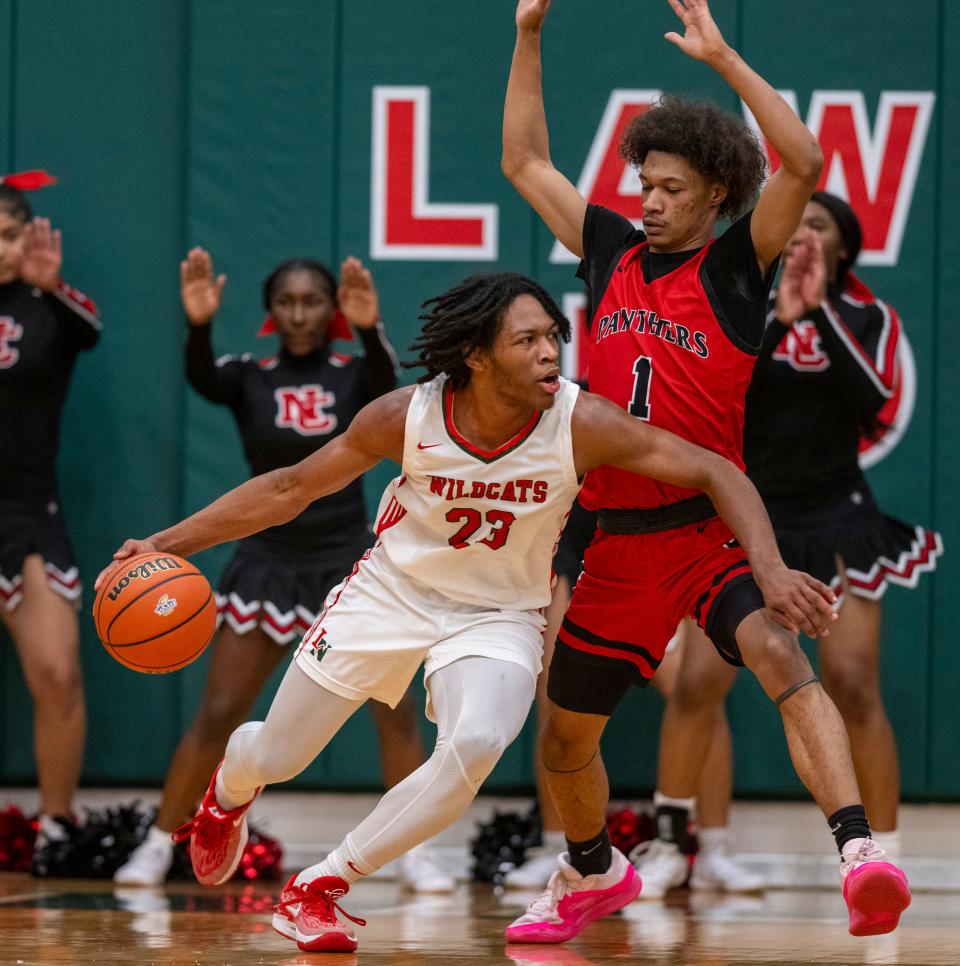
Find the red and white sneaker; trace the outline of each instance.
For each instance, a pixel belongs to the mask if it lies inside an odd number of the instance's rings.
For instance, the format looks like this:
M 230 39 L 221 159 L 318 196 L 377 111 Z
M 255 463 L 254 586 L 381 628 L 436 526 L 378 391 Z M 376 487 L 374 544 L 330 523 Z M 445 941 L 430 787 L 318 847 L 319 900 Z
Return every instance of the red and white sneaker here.
M 284 937 L 296 942 L 296 930 L 295 919 L 300 910 L 301 896 L 301 889 L 295 885 L 296 874 L 293 874 L 284 886 L 278 903 L 274 908 L 272 922 L 273 929 Z
M 553 873 L 544 892 L 530 904 L 526 912 L 506 929 L 506 938 L 509 943 L 561 943 L 577 935 L 590 923 L 631 903 L 641 892 L 641 880 L 635 869 L 621 852 L 614 847 L 610 869 L 605 873 L 583 877 L 569 864 L 567 852 L 558 857 L 560 868 Z
M 173 841 L 179 843 L 189 840 L 189 851 L 195 876 L 201 884 L 213 886 L 222 884 L 229 880 L 238 866 L 248 839 L 248 833 L 245 814 L 261 790 L 256 790 L 254 798 L 243 806 L 229 810 L 222 809 L 217 802 L 215 791 L 216 779 L 222 765 L 222 761 L 215 771 L 208 788 L 193 819 L 175 830 L 172 836 Z
M 351 915 L 341 908 L 337 901 L 349 891 L 349 884 L 339 876 L 322 876 L 304 885 L 297 885 L 293 876 L 284 887 L 280 901 L 274 908 L 273 927 L 280 934 L 296 942 L 302 951 L 351 952 L 357 949 L 358 942 L 352 927 L 337 918 L 337 911 L 354 923 L 364 926 L 366 921 Z
M 843 897 L 849 910 L 849 932 L 856 937 L 886 934 L 896 929 L 901 915 L 911 902 L 911 894 L 906 876 L 897 866 L 885 860 L 886 853 L 875 844 L 871 838 L 850 842 L 843 854 L 840 872 Z

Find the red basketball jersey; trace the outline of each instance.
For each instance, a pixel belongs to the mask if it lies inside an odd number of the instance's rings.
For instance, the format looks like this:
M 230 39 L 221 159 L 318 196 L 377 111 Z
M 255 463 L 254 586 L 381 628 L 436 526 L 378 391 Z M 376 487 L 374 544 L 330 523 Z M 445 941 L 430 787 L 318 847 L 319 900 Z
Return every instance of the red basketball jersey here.
M 648 283 L 642 278 L 641 255 L 648 245 L 645 241 L 626 250 L 619 259 L 592 317 L 589 390 L 610 399 L 635 416 L 718 453 L 743 468 L 742 448 L 745 398 L 756 356 L 734 345 L 715 314 L 701 278 L 701 267 L 714 241 L 676 269 Z M 579 499 L 588 508 L 652 508 L 690 498 L 698 492 L 606 466 L 589 473 Z

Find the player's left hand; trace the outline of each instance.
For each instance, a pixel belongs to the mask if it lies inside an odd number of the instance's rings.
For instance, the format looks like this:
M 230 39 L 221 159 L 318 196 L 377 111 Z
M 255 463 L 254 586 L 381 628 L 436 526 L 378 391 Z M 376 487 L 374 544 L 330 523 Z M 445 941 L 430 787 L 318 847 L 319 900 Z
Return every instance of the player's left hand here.
M 60 230 L 52 230 L 49 219 L 36 217 L 23 228 L 23 256 L 20 273 L 21 279 L 26 284 L 49 292 L 55 289 L 59 278 L 62 261 L 62 242 Z
M 683 36 L 675 32 L 669 32 L 664 35 L 665 39 L 676 45 L 685 53 L 694 59 L 709 62 L 728 50 L 728 46 L 712 17 L 706 0 L 667 0 L 671 7 L 685 26 Z
M 796 634 L 801 631 L 812 638 L 829 635 L 829 625 L 838 618 L 832 607 L 838 598 L 825 584 L 808 574 L 781 566 L 771 573 L 763 575 L 754 574 L 763 595 L 765 603 L 773 618 L 782 626 Z
M 378 296 L 370 273 L 357 258 L 350 256 L 342 264 L 337 297 L 341 311 L 350 323 L 358 329 L 369 329 L 374 327 L 380 319 Z
M 149 539 L 127 539 L 113 555 L 113 561 L 99 573 L 94 583 L 94 591 L 99 590 L 101 584 L 108 575 L 115 570 L 122 561 L 130 557 L 145 553 L 157 552 L 159 548 Z

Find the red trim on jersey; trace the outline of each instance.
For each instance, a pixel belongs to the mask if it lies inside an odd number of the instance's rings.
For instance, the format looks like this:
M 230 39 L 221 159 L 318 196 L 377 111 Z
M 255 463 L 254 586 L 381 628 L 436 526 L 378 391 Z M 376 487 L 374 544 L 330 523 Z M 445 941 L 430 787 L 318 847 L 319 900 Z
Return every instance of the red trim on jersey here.
M 521 445 L 533 432 L 543 415 L 542 411 L 534 411 L 530 419 L 518 433 L 502 445 L 493 450 L 487 451 L 478 447 L 462 436 L 455 424 L 453 418 L 453 409 L 454 395 L 451 383 L 447 381 L 444 386 L 442 403 L 445 429 L 454 443 L 470 455 L 487 463 L 491 462 L 511 452 Z

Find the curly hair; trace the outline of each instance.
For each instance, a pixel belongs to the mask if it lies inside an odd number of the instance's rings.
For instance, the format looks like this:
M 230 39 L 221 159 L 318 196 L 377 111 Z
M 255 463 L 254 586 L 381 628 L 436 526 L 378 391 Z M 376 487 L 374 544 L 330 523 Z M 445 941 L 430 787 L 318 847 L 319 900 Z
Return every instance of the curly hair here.
M 736 217 L 748 208 L 766 177 L 766 159 L 762 148 L 756 136 L 739 117 L 723 110 L 713 103 L 663 95 L 655 106 L 634 118 L 625 129 L 620 146 L 621 156 L 637 169 L 641 168 L 649 151 L 658 151 L 681 156 L 708 181 L 721 183 L 728 191 L 717 212 L 720 217 Z
M 557 324 L 562 341 L 569 342 L 571 335 L 570 323 L 545 289 L 533 280 L 517 273 L 475 274 L 446 292 L 424 302 L 421 307 L 426 311 L 419 318 L 424 323 L 420 334 L 409 349 L 417 354 L 417 360 L 401 363 L 406 368 L 425 367 L 427 372 L 417 380 L 422 384 L 441 374 L 447 374 L 455 389 L 469 384 L 471 373 L 465 359 L 475 348 L 490 349 L 495 341 L 505 311 L 518 296 L 527 294 L 536 298 L 551 319 Z

